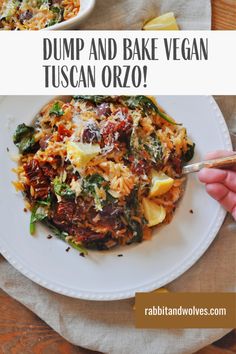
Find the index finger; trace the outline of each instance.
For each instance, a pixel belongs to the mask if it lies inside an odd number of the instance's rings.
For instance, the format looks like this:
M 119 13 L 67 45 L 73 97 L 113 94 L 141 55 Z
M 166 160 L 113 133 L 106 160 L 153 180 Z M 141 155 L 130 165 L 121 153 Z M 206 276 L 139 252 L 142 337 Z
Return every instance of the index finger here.
M 211 169 L 205 168 L 200 171 L 198 175 L 200 181 L 207 184 L 216 183 L 220 183 L 224 185 L 230 190 L 236 193 L 236 172 L 231 170 L 225 170 L 210 168 Z

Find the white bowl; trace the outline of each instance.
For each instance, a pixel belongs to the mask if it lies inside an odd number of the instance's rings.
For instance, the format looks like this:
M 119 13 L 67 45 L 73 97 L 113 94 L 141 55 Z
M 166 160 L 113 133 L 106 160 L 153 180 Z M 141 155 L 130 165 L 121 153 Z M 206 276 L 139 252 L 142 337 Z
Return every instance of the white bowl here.
M 182 274 L 188 269 L 199 259 L 209 246 L 215 237 L 224 219 L 226 213 L 219 204 L 207 195 L 204 186 L 200 184 L 195 174 L 189 175 L 184 195 L 176 211 L 171 223 L 153 231 L 153 238 L 149 241 L 103 252 L 99 251 L 90 251 L 87 257 L 81 257 L 75 249 L 65 252 L 68 245 L 54 237 L 48 241 L 47 237 L 49 230 L 41 225 L 37 225 L 37 232 L 33 238 L 29 233 L 30 213 L 23 213 L 24 203 L 21 193 L 15 193 L 11 183 L 16 178 L 12 171 L 16 164 L 10 159 L 18 152 L 11 139 L 17 125 L 21 123 L 31 124 L 35 115 L 53 97 L 41 96 L 5 96 L 0 103 L 1 128 L 0 133 L 0 165 L 5 167 L 1 169 L 0 188 L 1 192 L 0 205 L 1 224 L 0 241 L 0 253 L 17 269 L 26 276 L 41 285 L 56 292 L 72 297 L 90 300 L 115 300 L 133 297 L 137 291 L 151 291 L 165 285 Z M 214 100 L 210 97 L 200 96 L 158 96 L 158 102 L 174 118 L 188 129 L 188 134 L 196 144 L 196 152 L 193 162 L 201 161 L 207 152 L 220 149 L 232 150 L 230 137 L 222 115 Z M 116 257 L 121 253 L 124 257 Z M 190 210 L 194 211 L 193 215 Z
M 77 29 L 80 24 L 89 16 L 94 8 L 96 0 L 80 0 L 81 5 L 80 6 L 80 10 L 78 14 L 74 17 L 70 19 L 59 23 L 52 26 L 48 27 L 42 30 L 60 30 Z

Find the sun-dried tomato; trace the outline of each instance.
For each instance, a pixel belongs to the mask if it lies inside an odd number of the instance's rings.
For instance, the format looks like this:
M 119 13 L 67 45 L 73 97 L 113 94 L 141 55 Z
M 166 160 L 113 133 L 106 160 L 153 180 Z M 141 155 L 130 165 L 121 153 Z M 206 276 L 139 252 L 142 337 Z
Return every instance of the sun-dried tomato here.
M 131 132 L 132 126 L 132 118 L 129 116 L 122 114 L 124 113 L 123 111 L 119 111 L 122 115 L 120 118 L 115 121 L 109 121 L 102 130 L 102 136 L 105 144 L 108 144 L 118 139 L 119 140 L 125 140 L 125 138 L 128 138 Z M 118 135 L 117 136 L 114 134 L 118 133 Z
M 49 163 L 42 163 L 44 164 L 40 164 L 40 166 L 45 176 L 47 176 L 51 180 L 55 178 L 57 174 L 57 170 L 52 167 Z
M 72 135 L 72 131 L 67 129 L 63 124 L 60 124 L 58 127 L 58 141 L 62 141 L 66 135 L 66 137 L 70 137 Z
M 47 197 L 50 191 L 50 183 L 47 177 L 44 173 L 42 169 L 40 168 L 39 163 L 36 159 L 33 159 L 24 165 L 25 174 L 28 179 L 29 185 L 33 187 L 34 191 L 34 197 L 35 199 L 39 198 L 43 199 Z
M 74 201 L 64 200 L 58 203 L 57 204 L 54 213 L 53 217 L 53 221 L 57 226 L 64 227 L 64 228 L 70 226 L 70 225 L 72 221 L 75 208 L 75 203 Z

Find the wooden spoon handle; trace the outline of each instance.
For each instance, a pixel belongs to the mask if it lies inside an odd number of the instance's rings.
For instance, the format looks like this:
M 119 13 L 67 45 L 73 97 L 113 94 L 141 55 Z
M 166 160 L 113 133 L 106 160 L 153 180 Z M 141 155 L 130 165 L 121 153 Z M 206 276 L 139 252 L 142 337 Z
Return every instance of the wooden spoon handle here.
M 236 154 L 226 157 L 209 160 L 204 161 L 197 163 L 189 165 L 183 167 L 183 174 L 186 174 L 200 171 L 203 168 L 226 168 L 234 166 L 236 166 Z

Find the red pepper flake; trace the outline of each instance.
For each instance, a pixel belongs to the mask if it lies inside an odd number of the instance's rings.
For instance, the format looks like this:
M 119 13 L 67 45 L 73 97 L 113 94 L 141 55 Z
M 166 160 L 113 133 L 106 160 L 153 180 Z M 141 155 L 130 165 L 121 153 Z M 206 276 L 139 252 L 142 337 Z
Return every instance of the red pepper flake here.
M 69 246 L 66 250 L 66 252 L 69 252 L 70 248 Z
M 188 211 L 191 213 L 192 215 L 194 213 L 192 209 Z
M 47 238 L 48 239 L 52 239 L 53 236 L 52 235 L 48 235 Z
M 25 207 L 23 210 L 26 214 L 27 210 Z

